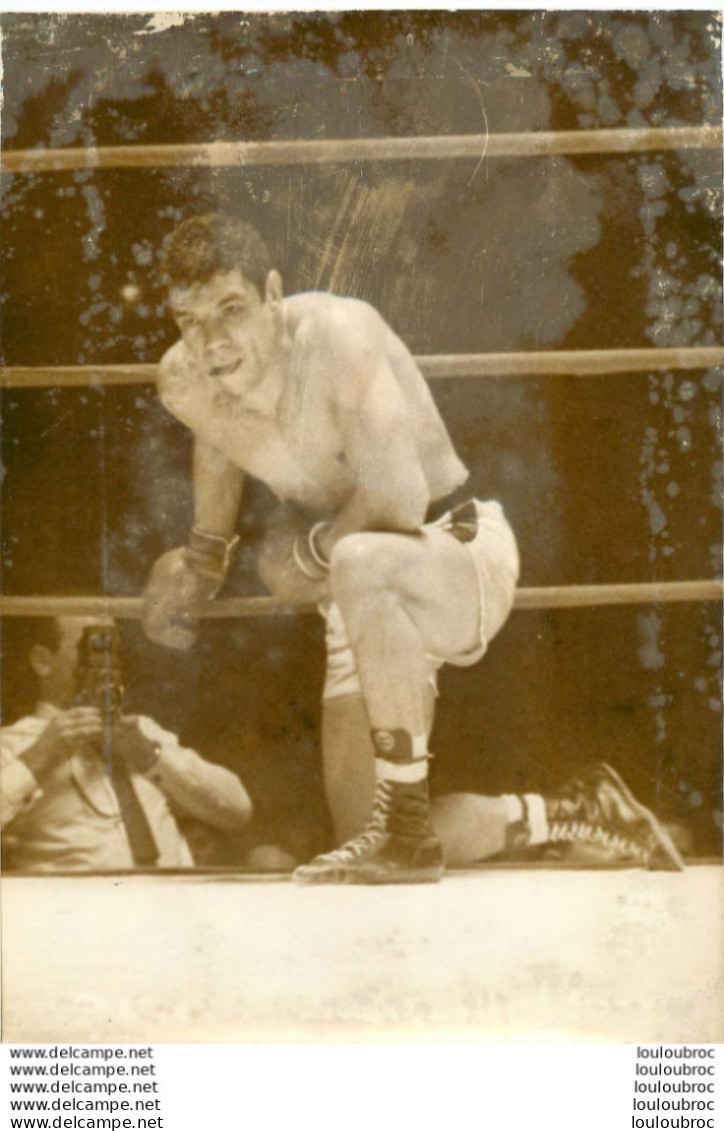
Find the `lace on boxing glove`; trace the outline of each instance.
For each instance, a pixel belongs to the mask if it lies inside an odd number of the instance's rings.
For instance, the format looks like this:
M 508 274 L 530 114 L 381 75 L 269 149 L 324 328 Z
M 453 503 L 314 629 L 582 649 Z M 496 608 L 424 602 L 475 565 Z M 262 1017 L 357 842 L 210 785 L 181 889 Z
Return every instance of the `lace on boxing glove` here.
M 321 532 L 331 526 L 331 521 L 322 521 L 317 523 L 311 528 L 306 536 L 297 536 L 293 545 L 293 555 L 295 563 L 306 578 L 312 581 L 321 581 L 325 579 L 329 572 L 330 565 L 329 560 L 323 553 L 318 544 L 318 538 Z
M 184 555 L 188 564 L 199 577 L 216 584 L 219 589 L 227 574 L 233 553 L 239 541 L 238 535 L 228 540 L 220 536 L 211 534 L 195 526 L 191 531 L 187 545 L 184 549 Z

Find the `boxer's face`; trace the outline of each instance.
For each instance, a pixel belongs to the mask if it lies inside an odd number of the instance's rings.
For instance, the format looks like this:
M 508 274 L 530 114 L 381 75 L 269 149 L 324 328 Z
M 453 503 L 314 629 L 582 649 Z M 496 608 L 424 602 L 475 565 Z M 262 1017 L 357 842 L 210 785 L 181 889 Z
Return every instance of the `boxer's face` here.
M 251 387 L 262 377 L 273 356 L 280 333 L 278 311 L 281 300 L 281 280 L 276 272 L 271 272 L 267 282 L 264 296 L 239 270 L 214 274 L 207 282 L 186 287 L 173 287 L 170 292 L 170 305 L 185 344 L 197 364 L 209 375 L 237 387 Z

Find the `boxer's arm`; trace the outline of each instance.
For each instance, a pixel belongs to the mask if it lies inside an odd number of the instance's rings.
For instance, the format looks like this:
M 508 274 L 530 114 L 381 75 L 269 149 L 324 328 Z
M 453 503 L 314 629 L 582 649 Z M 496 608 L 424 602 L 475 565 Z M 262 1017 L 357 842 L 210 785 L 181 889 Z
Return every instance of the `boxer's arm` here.
M 210 534 L 228 539 L 233 534 L 242 494 L 244 475 L 243 471 L 209 443 L 200 437 L 198 431 L 208 414 L 207 393 L 203 387 L 203 376 L 190 358 L 183 342 L 177 342 L 161 359 L 158 374 L 158 388 L 161 401 L 168 410 L 194 433 L 192 473 L 195 525 Z
M 411 533 L 422 526 L 430 502 L 429 487 L 420 462 L 407 404 L 386 358 L 361 342 L 356 353 L 347 357 L 343 375 L 335 387 L 335 411 L 346 464 L 355 474 L 355 489 L 332 523 L 317 535 L 317 546 L 327 557 L 334 544 L 347 534 L 359 531 L 389 531 Z
M 194 526 L 214 536 L 230 539 L 234 532 L 243 490 L 244 474 L 237 466 L 206 442 L 197 437 L 194 442 L 192 472 L 194 499 Z
M 210 445 L 197 439 L 194 447 L 193 474 L 195 520 L 186 546 L 169 551 L 156 561 L 144 593 L 143 628 L 150 640 L 165 646 L 184 650 L 192 646 L 195 641 L 199 616 L 205 604 L 215 597 L 225 580 L 237 538 L 233 535 L 243 484 L 243 473 Z
M 337 537 L 356 530 L 383 530 L 412 532 L 422 525 L 430 501 L 428 485 L 420 463 L 406 404 L 387 362 L 378 365 L 373 376 L 367 377 L 361 396 L 348 406 L 343 406 L 338 415 L 346 464 L 355 470 L 356 489 L 332 525 Z
M 215 596 L 225 580 L 236 539 L 233 534 L 243 489 L 243 472 L 218 450 L 195 434 L 192 473 L 194 500 L 194 524 L 186 546 L 167 552 L 155 564 L 144 593 L 144 611 L 142 623 L 148 637 L 158 643 L 172 648 L 185 649 L 193 645 L 196 635 L 198 616 L 204 605 Z M 159 393 L 166 408 L 193 431 L 202 417 L 205 403 L 198 386 L 199 376 L 183 348 L 183 343 L 178 343 L 164 357 L 159 368 Z

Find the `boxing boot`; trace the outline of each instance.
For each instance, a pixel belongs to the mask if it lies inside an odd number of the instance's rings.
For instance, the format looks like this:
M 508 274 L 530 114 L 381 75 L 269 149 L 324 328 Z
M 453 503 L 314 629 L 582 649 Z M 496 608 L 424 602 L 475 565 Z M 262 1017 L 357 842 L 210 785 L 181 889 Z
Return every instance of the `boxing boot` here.
M 545 799 L 549 844 L 563 843 L 600 849 L 613 862 L 631 860 L 652 870 L 682 870 L 685 864 L 671 838 L 652 812 L 639 803 L 618 774 L 608 764 L 600 763 L 593 766 Z
M 424 780 L 412 783 L 382 780 L 377 785 L 372 816 L 364 831 L 335 851 L 317 857 L 308 864 L 296 869 L 293 878 L 302 883 L 342 883 L 375 884 L 424 883 L 439 881 L 444 871 L 442 848 L 430 825 L 428 782 Z

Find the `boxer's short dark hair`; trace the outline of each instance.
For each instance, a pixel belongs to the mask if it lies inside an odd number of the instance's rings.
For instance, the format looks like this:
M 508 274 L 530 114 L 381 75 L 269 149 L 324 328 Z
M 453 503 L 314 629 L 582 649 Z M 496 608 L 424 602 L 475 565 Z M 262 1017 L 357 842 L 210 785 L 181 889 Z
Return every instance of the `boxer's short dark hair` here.
M 271 260 L 265 243 L 252 225 L 232 216 L 220 212 L 186 219 L 174 232 L 165 251 L 165 270 L 171 286 L 186 287 L 207 282 L 217 273 L 238 270 L 263 293 L 266 280 L 271 269 Z

